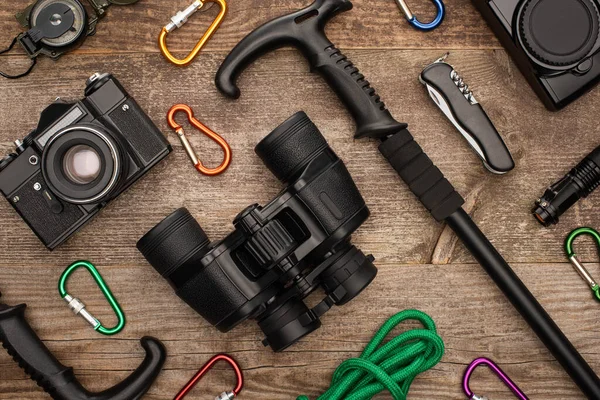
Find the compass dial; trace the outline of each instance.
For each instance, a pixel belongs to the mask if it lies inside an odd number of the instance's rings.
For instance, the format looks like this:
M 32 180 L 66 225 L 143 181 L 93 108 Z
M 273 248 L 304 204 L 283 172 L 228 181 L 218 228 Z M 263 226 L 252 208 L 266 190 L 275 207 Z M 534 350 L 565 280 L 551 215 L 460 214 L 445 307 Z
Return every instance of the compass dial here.
M 84 7 L 76 0 L 40 0 L 33 8 L 30 15 L 30 21 L 31 28 L 47 23 L 49 21 L 52 26 L 58 27 L 69 19 L 58 13 L 49 13 L 48 9 L 58 4 L 69 8 L 73 14 L 73 23 L 69 28 L 65 27 L 65 33 L 55 38 L 44 38 L 40 41 L 48 46 L 57 47 L 63 47 L 71 45 L 80 38 L 85 31 L 86 27 L 86 20 L 87 16 Z

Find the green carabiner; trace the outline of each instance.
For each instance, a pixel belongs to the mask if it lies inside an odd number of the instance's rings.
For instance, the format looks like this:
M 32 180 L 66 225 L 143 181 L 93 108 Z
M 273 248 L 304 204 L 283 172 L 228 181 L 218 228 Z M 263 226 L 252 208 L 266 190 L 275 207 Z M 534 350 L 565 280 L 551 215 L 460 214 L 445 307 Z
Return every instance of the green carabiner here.
M 86 320 L 98 332 L 105 335 L 113 335 L 121 331 L 124 327 L 126 322 L 124 314 L 120 306 L 114 297 L 108 286 L 94 265 L 87 261 L 78 261 L 68 266 L 59 279 L 58 288 L 60 296 L 66 301 L 73 312 Z M 118 322 L 116 326 L 112 328 L 107 328 L 103 326 L 101 322 L 85 309 L 85 304 L 78 299 L 73 297 L 67 293 L 66 286 L 67 281 L 71 274 L 79 268 L 86 268 L 90 273 L 96 282 L 117 316 Z
M 565 241 L 565 249 L 567 256 L 574 267 L 581 277 L 587 282 L 596 298 L 596 299 L 600 301 L 600 286 L 577 258 L 573 248 L 573 242 L 579 235 L 587 234 L 593 237 L 596 241 L 600 251 L 600 233 L 593 229 L 588 227 L 582 227 L 572 231 L 567 237 Z

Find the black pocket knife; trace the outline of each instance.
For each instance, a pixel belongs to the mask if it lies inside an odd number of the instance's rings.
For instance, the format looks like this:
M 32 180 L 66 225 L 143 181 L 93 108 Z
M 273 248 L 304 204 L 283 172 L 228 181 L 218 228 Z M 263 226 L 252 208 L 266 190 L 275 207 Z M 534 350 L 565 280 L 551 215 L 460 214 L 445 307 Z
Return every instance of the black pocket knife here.
M 496 174 L 504 174 L 513 169 L 515 165 L 514 161 L 505 143 L 489 118 L 468 87 L 460 76 L 451 65 L 445 62 L 447 54 L 426 67 L 422 72 L 419 79 L 426 87 L 431 98 L 464 137 L 479 156 L 488 170 Z

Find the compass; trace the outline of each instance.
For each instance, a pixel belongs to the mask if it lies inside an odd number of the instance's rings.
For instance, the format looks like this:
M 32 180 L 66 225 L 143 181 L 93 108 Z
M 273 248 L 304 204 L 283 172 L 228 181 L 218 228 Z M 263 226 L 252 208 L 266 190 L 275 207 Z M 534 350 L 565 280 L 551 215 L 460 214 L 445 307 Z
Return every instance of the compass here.
M 0 50 L 0 54 L 9 53 L 17 43 L 21 45 L 31 60 L 31 65 L 25 72 L 14 75 L 0 71 L 0 76 L 10 79 L 16 79 L 28 75 L 36 64 L 37 57 L 42 54 L 56 60 L 63 54 L 76 48 L 83 43 L 86 37 L 94 35 L 96 31 L 96 25 L 106 14 L 108 9 L 111 5 L 122 6 L 132 5 L 140 0 L 38 0 L 16 14 L 16 19 L 26 31 L 21 33 L 15 37 L 7 49 Z
M 32 32 L 40 34 L 39 41 L 45 45 L 57 48 L 63 48 L 71 45 L 78 41 L 84 34 L 86 30 L 87 14 L 85 9 L 79 1 L 75 0 L 41 0 L 32 7 L 29 18 L 30 36 Z

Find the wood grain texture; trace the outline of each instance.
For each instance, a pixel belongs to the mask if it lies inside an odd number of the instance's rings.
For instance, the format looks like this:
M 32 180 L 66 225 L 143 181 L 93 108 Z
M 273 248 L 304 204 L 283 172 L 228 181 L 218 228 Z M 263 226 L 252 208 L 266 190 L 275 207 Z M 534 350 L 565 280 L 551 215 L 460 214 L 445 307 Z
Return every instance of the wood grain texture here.
M 304 0 L 230 0 L 231 13 L 204 53 L 187 69 L 175 69 L 159 56 L 154 40 L 161 26 L 189 1 L 143 0 L 132 8 L 113 8 L 99 26 L 98 34 L 77 51 L 54 62 L 44 58 L 30 77 L 16 81 L 0 80 L 0 154 L 11 151 L 12 142 L 35 127 L 40 111 L 56 97 L 80 99 L 86 77 L 97 71 L 112 71 L 169 138 L 176 152 L 114 202 L 62 248 L 49 254 L 6 202 L 0 201 L 0 286 L 6 303 L 28 302 L 30 322 L 63 363 L 73 366 L 85 385 L 96 391 L 123 379 L 142 359 L 139 337 L 149 334 L 163 339 L 170 353 L 166 368 L 146 398 L 169 399 L 212 354 L 223 351 L 235 355 L 246 369 L 247 384 L 243 399 L 290 399 L 303 392 L 315 396 L 325 390 L 335 367 L 346 358 L 357 356 L 380 324 L 395 312 L 414 307 L 429 313 L 435 320 L 448 348 L 442 363 L 416 380 L 409 398 L 461 399 L 460 381 L 465 365 L 481 354 L 496 359 L 533 399 L 581 398 L 581 394 L 448 228 L 435 223 L 376 151 L 376 142 L 354 141 L 352 119 L 320 78 L 309 73 L 307 64 L 296 51 L 280 50 L 261 59 L 241 76 L 242 98 L 232 102 L 216 92 L 212 78 L 230 47 L 261 22 L 304 5 Z M 561 246 L 565 235 L 575 226 L 599 226 L 598 193 L 577 204 L 556 228 L 542 229 L 529 214 L 534 198 L 599 143 L 597 120 L 600 93 L 597 89 L 559 114 L 546 112 L 468 0 L 446 0 L 449 16 L 440 30 L 426 34 L 412 30 L 398 14 L 393 1 L 357 0 L 355 10 L 339 17 L 328 28 L 328 34 L 372 82 L 396 118 L 409 123 L 414 136 L 467 200 L 466 208 L 594 368 L 600 371 L 598 310 L 585 285 L 567 263 Z M 175 208 L 186 205 L 214 240 L 229 233 L 234 216 L 249 204 L 269 202 L 282 188 L 253 152 L 253 147 L 277 125 L 299 109 L 305 110 L 348 166 L 373 214 L 352 239 L 360 248 L 376 256 L 381 275 L 355 302 L 326 314 L 323 327 L 283 354 L 274 354 L 260 345 L 260 331 L 250 322 L 227 334 L 221 334 L 184 305 L 135 249 L 135 241 Z M 450 61 L 474 90 L 515 156 L 518 169 L 503 177 L 492 176 L 428 98 L 417 77 L 422 68 L 448 49 L 452 52 Z M 114 338 L 100 337 L 68 311 L 56 292 L 56 280 L 66 265 L 77 259 L 88 259 L 98 265 L 127 313 L 127 329 Z M 180 102 L 191 104 L 200 120 L 229 140 L 235 156 L 229 172 L 213 179 L 195 174 L 174 133 L 169 130 L 163 117 L 171 105 Z M 0 352 L 0 399 L 45 399 L 44 394 L 18 369 L 4 352 Z M 78 273 L 70 288 L 108 325 L 114 317 L 90 279 Z M 228 388 L 232 379 L 226 367 L 219 366 L 196 391 L 208 398 Z M 512 398 L 505 388 L 488 372 L 478 372 L 475 387 L 495 399 Z M 0 3 L 0 37 L 8 38 L 19 30 L 11 15 L 26 1 Z M 205 17 L 199 17 L 173 36 L 173 48 L 182 51 L 192 47 Z M 220 152 L 212 142 L 192 133 L 192 141 L 207 164 L 220 162 Z M 582 241 L 577 250 L 585 262 L 596 262 L 597 254 L 591 242 Z M 22 65 L 21 57 L 0 55 L 0 67 L 15 69 Z M 415 12 L 425 15 L 433 11 L 428 1 L 412 1 Z

